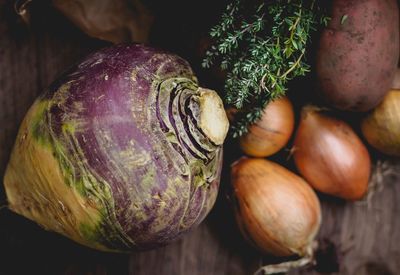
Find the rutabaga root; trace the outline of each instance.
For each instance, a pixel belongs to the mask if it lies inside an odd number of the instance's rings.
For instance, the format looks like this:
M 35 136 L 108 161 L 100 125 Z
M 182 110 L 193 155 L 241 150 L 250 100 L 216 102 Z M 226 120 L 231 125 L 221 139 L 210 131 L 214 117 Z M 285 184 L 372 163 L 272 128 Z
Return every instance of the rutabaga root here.
M 200 223 L 210 211 L 216 200 L 222 166 L 222 144 L 228 130 L 228 122 L 222 103 L 216 92 L 198 86 L 197 79 L 188 62 L 178 56 L 138 44 L 132 45 L 125 44 L 110 47 L 94 53 L 59 77 L 33 104 L 22 122 L 4 177 L 4 185 L 10 210 L 37 223 L 46 229 L 63 235 L 83 245 L 103 251 L 124 252 L 150 249 L 170 243 Z

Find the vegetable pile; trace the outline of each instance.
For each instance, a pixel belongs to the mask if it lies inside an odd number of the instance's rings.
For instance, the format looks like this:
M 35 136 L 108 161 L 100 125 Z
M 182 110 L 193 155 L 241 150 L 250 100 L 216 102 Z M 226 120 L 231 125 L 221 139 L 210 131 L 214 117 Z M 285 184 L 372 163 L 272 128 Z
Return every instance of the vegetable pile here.
M 283 272 L 291 267 L 304 265 L 312 262 L 314 245 L 322 218 L 319 193 L 350 201 L 362 200 L 368 192 L 372 160 L 381 153 L 400 157 L 400 128 L 399 21 L 399 8 L 396 0 L 332 0 L 330 9 L 319 1 L 286 0 L 256 1 L 232 0 L 219 22 L 211 31 L 212 44 L 204 55 L 203 66 L 209 68 L 218 64 L 225 88 L 221 94 L 199 87 L 198 81 L 187 61 L 175 55 L 141 45 L 118 45 L 96 52 L 68 71 L 51 85 L 33 105 L 22 123 L 6 173 L 4 181 L 11 209 L 49 229 L 60 233 L 80 243 L 100 250 L 123 251 L 153 248 L 169 243 L 200 223 L 211 209 L 216 199 L 222 167 L 222 147 L 229 128 L 228 117 L 231 123 L 232 138 L 238 138 L 237 147 L 228 150 L 242 150 L 242 157 L 230 162 L 233 211 L 239 228 L 245 238 L 260 251 L 280 257 L 297 256 L 296 261 L 260 268 L 265 273 Z M 310 71 L 305 85 L 288 86 Z M 302 88 L 312 91 L 310 99 Z
M 377 152 L 365 145 L 364 140 L 381 152 L 390 155 L 399 156 L 400 127 L 399 94 L 398 87 L 399 39 L 399 8 L 396 0 L 380 1 L 376 0 L 358 1 L 332 0 L 330 9 L 326 10 L 323 4 L 311 1 L 277 1 L 234 2 L 229 5 L 219 24 L 211 30 L 210 34 L 215 40 L 205 58 L 204 64 L 208 66 L 215 61 L 220 62 L 221 69 L 227 72 L 224 97 L 226 105 L 234 105 L 227 112 L 233 126 L 231 130 L 233 137 L 240 136 L 239 145 L 246 158 L 242 158 L 231 165 L 231 183 L 235 202 L 233 206 L 238 226 L 244 237 L 255 247 L 263 252 L 277 256 L 298 255 L 298 260 L 263 267 L 258 271 L 268 274 L 283 272 L 291 268 L 309 263 L 312 259 L 314 239 L 318 230 L 321 217 L 319 201 L 311 187 L 319 192 L 350 201 L 361 200 L 367 194 L 371 171 L 371 156 Z M 295 112 L 290 101 L 291 96 L 285 96 L 290 81 L 309 72 L 314 72 L 309 79 L 315 83 L 299 86 L 313 91 L 313 98 L 294 96 L 296 107 L 300 109 L 298 124 L 294 123 Z M 288 151 L 293 160 L 294 167 L 287 161 L 280 164 L 292 168 L 292 172 L 279 164 L 263 158 L 278 154 L 273 159 L 281 159 Z M 307 52 L 311 47 L 311 39 L 316 38 L 316 52 Z M 307 57 L 315 61 L 312 67 L 307 64 Z M 343 111 L 364 112 L 357 115 L 350 113 L 339 113 Z M 303 92 L 293 84 L 292 90 L 297 93 Z M 317 37 L 311 33 L 322 28 Z M 365 140 L 359 137 L 361 131 Z M 292 173 L 297 172 L 303 179 Z
M 168 243 L 198 224 L 203 220 L 214 204 L 217 194 L 222 162 L 222 144 L 228 129 L 228 123 L 221 100 L 215 92 L 198 86 L 196 78 L 186 61 L 174 55 L 138 45 L 119 45 L 96 52 L 68 71 L 51 85 L 34 104 L 27 114 L 21 126 L 4 179 L 10 209 L 38 223 L 45 228 L 62 234 L 80 243 L 100 250 L 123 251 L 152 248 Z

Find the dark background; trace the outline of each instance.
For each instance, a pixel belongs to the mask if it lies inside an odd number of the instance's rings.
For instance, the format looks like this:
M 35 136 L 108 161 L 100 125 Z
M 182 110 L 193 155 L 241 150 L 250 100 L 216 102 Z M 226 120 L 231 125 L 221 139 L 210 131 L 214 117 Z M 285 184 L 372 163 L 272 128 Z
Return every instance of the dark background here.
M 104 253 L 85 248 L 55 234 L 45 231 L 35 224 L 11 212 L 5 207 L 0 207 L 0 275 L 25 274 L 105 275 L 162 274 L 184 275 L 189 274 L 251 274 L 263 263 L 277 260 L 263 256 L 244 242 L 237 230 L 227 196 L 229 192 L 228 178 L 229 162 L 240 154 L 232 141 L 225 148 L 228 155 L 220 194 L 216 206 L 203 224 L 180 240 L 166 247 L 151 251 L 127 255 Z M 64 70 L 92 51 L 110 44 L 88 37 L 66 20 L 45 1 L 36 1 L 32 8 L 32 20 L 30 26 L 25 25 L 13 10 L 13 1 L 0 0 L 0 177 L 2 179 L 20 122 L 37 95 L 44 89 Z M 372 275 L 399 274 L 400 266 L 400 184 L 399 161 L 388 160 L 373 178 L 379 184 L 374 187 L 375 192 L 370 200 L 356 203 L 350 203 L 320 195 L 323 208 L 322 227 L 318 236 L 319 246 L 316 254 L 317 266 L 294 271 L 289 274 L 331 274 Z M 199 38 L 206 36 L 207 31 L 224 5 L 224 1 L 162 1 L 156 8 L 156 21 L 151 38 L 152 44 L 177 53 L 190 61 L 202 82 L 211 88 L 220 89 L 220 83 L 207 72 L 200 69 L 200 58 L 197 51 Z M 0 205 L 6 206 L 4 188 L 0 184 Z M 284 151 L 277 157 L 284 159 L 288 151 Z M 208 11 L 213 5 L 213 12 Z

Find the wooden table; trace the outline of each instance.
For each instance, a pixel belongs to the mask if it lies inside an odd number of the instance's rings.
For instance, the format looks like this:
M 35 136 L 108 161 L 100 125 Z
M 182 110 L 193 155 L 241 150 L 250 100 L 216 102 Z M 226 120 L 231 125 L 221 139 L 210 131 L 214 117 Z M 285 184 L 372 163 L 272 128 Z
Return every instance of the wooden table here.
M 156 250 L 128 255 L 102 253 L 87 249 L 57 235 L 43 230 L 33 223 L 12 213 L 5 206 L 0 209 L 0 275 L 27 274 L 103 275 L 108 274 L 122 275 L 126 274 L 135 275 L 169 274 L 174 275 L 192 275 L 252 274 L 262 263 L 271 259 L 263 258 L 257 251 L 245 244 L 238 232 L 230 208 L 223 191 L 221 191 L 216 206 L 204 223 L 180 240 L 166 247 Z M 44 5 L 29 29 L 14 13 L 10 1 L 0 0 L 0 176 L 4 174 L 5 169 L 20 122 L 37 95 L 63 70 L 90 52 L 108 44 L 88 37 L 57 14 Z M 336 274 L 367 275 L 400 274 L 400 183 L 399 163 L 393 160 L 383 166 L 383 177 L 377 180 L 380 184 L 369 202 L 350 203 L 322 196 L 323 214 L 322 227 L 318 237 L 317 266 L 290 272 L 290 274 Z M 4 189 L 1 185 L 0 192 L 1 206 L 6 204 Z M 222 181 L 222 190 L 229 183 Z M 173 44 L 165 43 L 174 51 Z

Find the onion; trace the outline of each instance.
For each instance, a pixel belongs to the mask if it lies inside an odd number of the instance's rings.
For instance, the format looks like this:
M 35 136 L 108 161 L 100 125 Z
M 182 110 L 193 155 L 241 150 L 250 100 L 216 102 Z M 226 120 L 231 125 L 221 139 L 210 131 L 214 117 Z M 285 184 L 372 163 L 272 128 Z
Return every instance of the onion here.
M 103 40 L 109 41 L 113 43 L 134 42 L 144 43 L 148 41 L 154 20 L 154 16 L 150 10 L 144 5 L 143 1 L 137 0 L 51 0 L 52 6 L 64 15 L 80 29 L 90 36 Z M 40 3 L 42 1 L 24 0 L 14 0 L 17 13 L 26 21 L 29 21 L 32 4 L 32 2 L 36 2 Z
M 385 97 L 381 104 L 364 118 L 361 125 L 362 132 L 368 143 L 379 151 L 386 154 L 396 156 L 400 156 L 400 90 L 391 90 Z
M 319 228 L 321 220 L 321 213 L 319 201 L 315 193 L 303 179 L 276 163 L 263 159 L 242 158 L 232 166 L 232 181 L 236 203 L 236 219 L 241 231 L 247 240 L 262 251 L 277 256 L 287 256 L 296 254 L 302 257 L 308 253 Z
M 259 157 L 264 157 L 269 156 L 277 152 L 286 145 L 293 132 L 294 124 L 294 113 L 292 104 L 287 97 L 283 97 L 269 103 L 266 107 L 262 116 L 261 119 L 249 127 L 248 132 L 240 138 L 240 146 L 244 153 L 250 156 Z
M 370 167 L 371 163 L 368 151 L 357 135 L 347 123 L 324 114 L 315 107 L 311 106 L 307 106 L 303 108 L 299 125 L 295 138 L 294 145 L 294 157 L 295 163 L 299 171 L 304 177 L 313 187 L 321 192 L 351 200 L 361 199 L 366 192 L 370 174 Z

